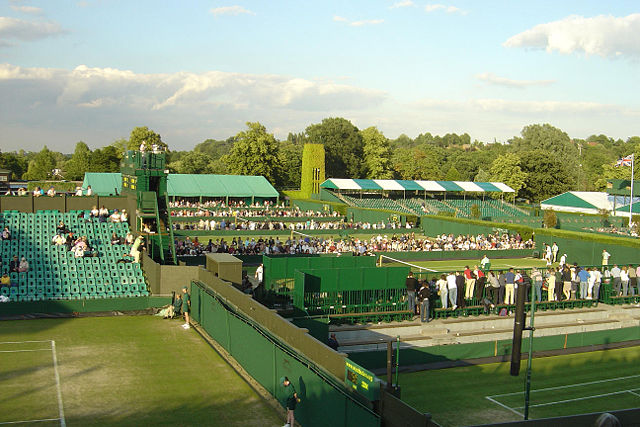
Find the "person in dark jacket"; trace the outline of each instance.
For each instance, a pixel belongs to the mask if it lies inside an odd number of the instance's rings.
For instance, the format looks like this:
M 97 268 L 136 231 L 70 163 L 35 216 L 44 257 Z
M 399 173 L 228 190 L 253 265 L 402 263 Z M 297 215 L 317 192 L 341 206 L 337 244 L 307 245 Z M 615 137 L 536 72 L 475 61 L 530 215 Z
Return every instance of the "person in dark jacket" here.
M 465 293 L 465 281 L 466 283 L 465 276 L 460 272 L 456 272 L 456 280 L 457 296 L 457 300 L 456 305 L 457 303 L 458 308 L 466 308 Z
M 430 302 L 431 292 L 429 284 L 424 280 L 420 281 L 421 286 L 418 292 L 418 300 L 420 303 L 420 318 L 421 322 L 425 323 L 429 322 L 430 316 Z
M 405 283 L 407 291 L 408 309 L 415 314 L 416 308 L 416 292 L 418 287 L 418 283 L 417 279 L 413 276 L 413 272 L 410 271 L 406 279 Z

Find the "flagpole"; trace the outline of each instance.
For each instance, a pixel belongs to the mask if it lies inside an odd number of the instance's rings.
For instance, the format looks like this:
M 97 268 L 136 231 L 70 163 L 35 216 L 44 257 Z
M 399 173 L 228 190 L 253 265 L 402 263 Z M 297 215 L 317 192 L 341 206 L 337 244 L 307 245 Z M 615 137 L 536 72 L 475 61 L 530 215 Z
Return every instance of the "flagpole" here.
M 629 215 L 630 213 L 628 225 L 630 229 L 632 226 L 632 219 L 633 199 L 634 177 L 634 171 L 635 153 L 632 153 L 631 158 L 631 173 L 630 200 Z

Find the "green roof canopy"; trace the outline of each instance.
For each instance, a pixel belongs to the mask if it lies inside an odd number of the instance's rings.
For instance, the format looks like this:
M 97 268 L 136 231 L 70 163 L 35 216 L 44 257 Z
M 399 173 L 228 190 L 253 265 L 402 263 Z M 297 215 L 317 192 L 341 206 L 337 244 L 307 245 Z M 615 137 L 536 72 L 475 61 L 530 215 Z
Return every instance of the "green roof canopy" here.
M 570 192 L 564 193 L 546 200 L 542 201 L 541 204 L 560 206 L 569 207 L 579 208 L 594 209 L 598 210 L 598 207 L 592 204 L 577 196 Z
M 106 196 L 118 194 L 121 194 L 122 186 L 122 179 L 120 173 L 97 173 L 85 172 L 84 180 L 82 185 L 85 190 L 90 185 L 94 194 L 100 196 Z
M 202 174 L 168 174 L 168 196 L 187 197 L 254 197 L 273 198 L 278 197 L 279 193 L 263 176 L 222 175 Z M 85 173 L 84 186 L 91 185 L 95 195 L 107 195 L 114 194 L 114 188 L 121 192 L 121 173 Z

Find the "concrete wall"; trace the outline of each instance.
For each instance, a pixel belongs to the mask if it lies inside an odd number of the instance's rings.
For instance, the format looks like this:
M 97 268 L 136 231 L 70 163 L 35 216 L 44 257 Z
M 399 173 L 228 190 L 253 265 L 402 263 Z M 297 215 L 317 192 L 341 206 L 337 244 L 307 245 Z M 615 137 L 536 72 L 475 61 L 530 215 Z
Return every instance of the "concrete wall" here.
M 192 280 L 197 280 L 200 267 L 196 266 L 192 266 L 180 265 L 176 266 L 170 265 L 162 265 L 154 261 L 144 252 L 141 259 L 142 267 L 144 272 L 152 294 L 155 295 L 169 295 L 174 291 L 178 291 L 184 286 L 188 286 Z

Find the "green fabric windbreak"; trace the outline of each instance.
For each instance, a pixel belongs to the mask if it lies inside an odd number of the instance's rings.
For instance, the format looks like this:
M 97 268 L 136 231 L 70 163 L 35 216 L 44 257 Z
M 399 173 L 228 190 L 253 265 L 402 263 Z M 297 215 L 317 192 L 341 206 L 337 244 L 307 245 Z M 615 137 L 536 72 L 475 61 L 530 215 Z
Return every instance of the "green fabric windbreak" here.
M 640 202 L 635 202 L 633 205 L 632 209 L 632 213 L 640 213 Z M 625 212 L 629 212 L 629 205 L 615 209 L 617 210 L 615 211 Z
M 353 179 L 354 182 L 360 186 L 362 190 L 382 190 L 382 187 L 375 182 L 375 181 L 367 179 Z
M 409 267 L 357 267 L 355 268 L 343 268 L 325 269 L 305 270 L 301 272 L 305 275 L 304 284 L 304 292 L 323 292 L 384 289 L 404 289 L 405 285 L 405 280 L 409 272 Z
M 562 194 L 543 201 L 540 203 L 543 204 L 570 207 L 584 208 L 591 209 L 598 209 L 597 207 L 570 192 Z
M 484 191 L 489 192 L 503 192 L 499 188 L 495 186 L 495 185 L 488 182 L 475 182 L 475 184 L 482 188 Z
M 99 173 L 85 172 L 84 180 L 82 187 L 86 190 L 88 186 L 91 186 L 94 195 L 101 196 L 106 196 L 120 194 L 122 189 L 122 178 L 120 173 Z
M 436 181 L 437 183 L 443 187 L 447 191 L 457 192 L 461 192 L 465 191 L 463 188 L 451 181 Z
M 222 175 L 200 174 L 170 174 L 168 177 L 168 190 L 169 196 L 192 197 L 262 197 L 269 198 L 278 197 L 278 193 L 275 189 L 264 177 L 260 176 Z

